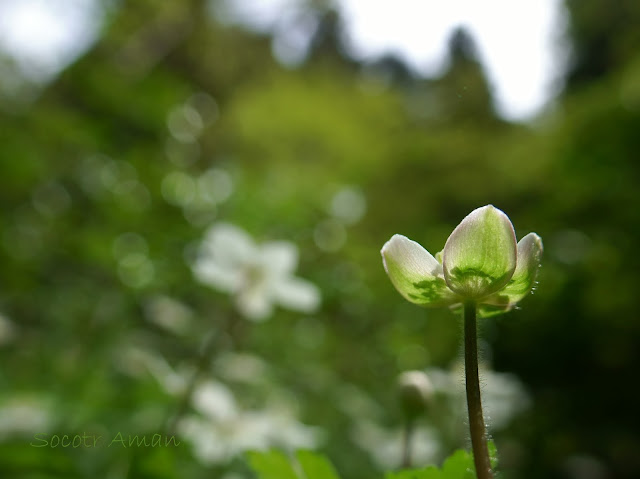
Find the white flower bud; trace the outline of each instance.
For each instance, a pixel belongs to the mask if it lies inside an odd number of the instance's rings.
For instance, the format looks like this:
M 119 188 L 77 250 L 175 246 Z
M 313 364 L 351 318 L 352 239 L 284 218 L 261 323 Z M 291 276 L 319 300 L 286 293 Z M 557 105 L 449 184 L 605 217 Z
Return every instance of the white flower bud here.
M 424 413 L 433 394 L 433 387 L 427 375 L 421 371 L 406 371 L 399 376 L 398 384 L 401 407 L 404 413 L 409 420 L 417 417 Z

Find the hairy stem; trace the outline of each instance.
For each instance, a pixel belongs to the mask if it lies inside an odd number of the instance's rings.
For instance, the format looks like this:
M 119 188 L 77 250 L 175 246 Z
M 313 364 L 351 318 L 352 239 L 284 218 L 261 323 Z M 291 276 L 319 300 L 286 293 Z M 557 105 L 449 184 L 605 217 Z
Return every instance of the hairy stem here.
M 478 479 L 494 479 L 490 464 L 485 426 L 482 409 L 478 369 L 476 303 L 471 301 L 464 304 L 464 325 L 465 361 L 466 391 L 471 439 L 474 461 Z

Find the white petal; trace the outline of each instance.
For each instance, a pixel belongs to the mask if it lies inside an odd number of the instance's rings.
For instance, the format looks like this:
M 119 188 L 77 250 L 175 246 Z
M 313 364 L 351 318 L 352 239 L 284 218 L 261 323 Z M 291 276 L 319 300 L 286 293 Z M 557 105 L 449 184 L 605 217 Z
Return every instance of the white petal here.
M 298 265 L 298 249 L 294 244 L 286 241 L 275 241 L 263 244 L 260 251 L 260 259 L 263 265 L 270 274 L 285 274 L 292 273 Z
M 282 279 L 272 285 L 272 293 L 275 300 L 283 307 L 297 311 L 308 313 L 314 312 L 318 308 L 321 298 L 319 289 L 310 282 L 297 278 L 291 277 Z
M 249 262 L 255 261 L 257 250 L 253 241 L 245 231 L 233 225 L 225 223 L 217 223 L 208 230 L 204 239 L 202 252 L 204 256 L 214 258 L 221 266 L 231 267 L 239 265 L 243 265 Z
M 197 386 L 193 394 L 192 402 L 196 410 L 213 420 L 218 421 L 227 421 L 236 417 L 238 413 L 236 402 L 230 390 L 225 386 L 220 383 L 209 380 Z
M 525 282 L 527 291 L 530 290 L 535 280 L 541 260 L 543 249 L 542 239 L 534 232 L 528 234 L 519 241 L 517 245 L 517 266 L 513 276 L 512 280 Z
M 240 313 L 248 319 L 258 322 L 265 321 L 272 313 L 273 308 L 271 298 L 268 291 L 264 285 L 243 289 L 236 298 L 236 304 Z
M 424 306 L 440 306 L 452 304 L 458 301 L 456 297 L 449 289 L 444 280 L 442 265 L 425 249 L 417 243 L 401 235 L 396 234 L 384 245 L 381 251 L 385 270 L 398 292 L 409 301 Z
M 199 281 L 215 288 L 221 291 L 230 293 L 235 292 L 241 287 L 242 281 L 242 271 L 239 269 L 234 269 L 228 266 L 224 266 L 208 256 L 197 261 L 193 268 L 194 274 Z
M 485 316 L 492 314 L 497 314 L 508 311 L 513 308 L 515 304 L 527 296 L 534 286 L 540 265 L 543 249 L 542 239 L 536 233 L 529 233 L 518 242 L 517 247 L 518 252 L 516 269 L 509 283 L 502 289 L 493 295 L 484 300 L 485 305 L 480 305 L 480 312 Z
M 490 204 L 475 210 L 465 217 L 448 238 L 443 252 L 443 263 L 445 279 L 451 289 L 465 298 L 474 299 L 487 296 L 499 290 L 507 284 L 512 276 L 516 267 L 517 246 L 513 226 L 506 214 Z

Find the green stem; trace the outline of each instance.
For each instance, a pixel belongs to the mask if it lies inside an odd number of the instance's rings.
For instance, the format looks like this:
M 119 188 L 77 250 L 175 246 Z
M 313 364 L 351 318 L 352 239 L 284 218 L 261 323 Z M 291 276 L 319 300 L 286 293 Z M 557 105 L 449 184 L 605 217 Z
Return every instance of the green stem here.
M 490 463 L 481 401 L 478 368 L 476 305 L 472 300 L 464 304 L 464 325 L 465 359 L 466 392 L 471 440 L 475 466 L 478 479 L 493 479 L 493 474 Z
M 403 433 L 403 445 L 402 468 L 406 469 L 411 467 L 412 463 L 412 441 L 414 425 L 414 420 L 411 418 L 406 418 L 405 425 Z
M 197 383 L 209 366 L 217 341 L 217 335 L 212 332 L 204 338 L 196 365 L 196 368 L 189 381 L 174 414 L 168 420 L 165 425 L 164 430 L 166 435 L 172 435 L 176 433 L 176 426 L 186 413 L 191 402 Z

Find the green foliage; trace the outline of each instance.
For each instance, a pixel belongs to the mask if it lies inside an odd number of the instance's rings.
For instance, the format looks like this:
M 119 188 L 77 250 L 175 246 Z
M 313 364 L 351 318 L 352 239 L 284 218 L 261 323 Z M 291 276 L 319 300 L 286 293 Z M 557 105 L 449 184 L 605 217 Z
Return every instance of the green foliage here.
M 310 451 L 298 451 L 295 457 L 297 465 L 293 464 L 282 452 L 273 450 L 266 452 L 248 452 L 248 459 L 251 467 L 260 479 L 339 479 L 334 467 L 324 455 Z M 458 450 L 445 460 L 441 469 L 433 466 L 418 469 L 404 470 L 386 473 L 385 479 L 472 479 L 476 477 L 472 454 L 464 450 Z M 490 456 L 492 467 L 497 467 L 497 458 L 495 444 L 491 441 L 489 445 Z
M 465 450 L 457 450 L 445 460 L 441 469 L 434 466 L 430 466 L 422 469 L 405 470 L 394 472 L 389 472 L 385 475 L 385 479 L 476 479 L 475 468 L 472 454 Z M 489 447 L 491 465 L 495 469 L 497 465 L 497 458 L 495 444 L 490 440 Z
M 268 452 L 248 452 L 249 464 L 258 475 L 260 479 L 300 479 L 293 466 L 284 454 L 278 451 L 273 450 Z
M 446 459 L 441 469 L 434 466 L 427 467 L 422 469 L 408 470 L 387 473 L 384 479 L 475 479 L 475 469 L 473 463 L 473 457 L 469 452 L 462 450 L 458 450 Z
M 319 454 L 309 451 L 299 451 L 296 456 L 306 479 L 339 479 L 337 474 L 331 462 L 325 457 Z
M 249 463 L 260 479 L 339 479 L 338 475 L 330 462 L 325 456 L 309 451 L 297 451 L 295 458 L 298 463 L 294 466 L 290 460 L 281 452 L 274 450 L 266 452 L 252 452 L 248 453 Z

